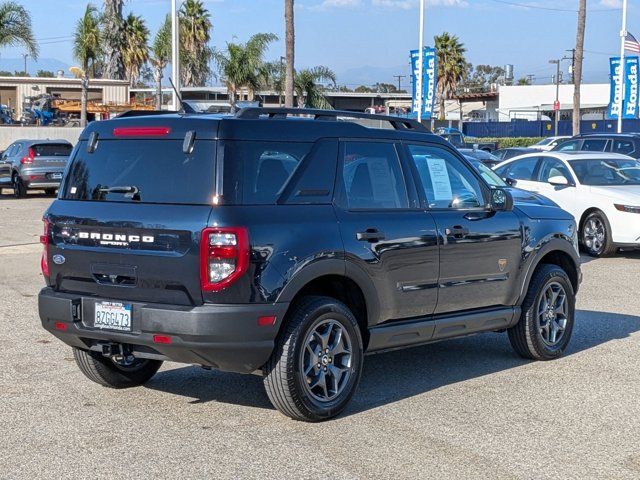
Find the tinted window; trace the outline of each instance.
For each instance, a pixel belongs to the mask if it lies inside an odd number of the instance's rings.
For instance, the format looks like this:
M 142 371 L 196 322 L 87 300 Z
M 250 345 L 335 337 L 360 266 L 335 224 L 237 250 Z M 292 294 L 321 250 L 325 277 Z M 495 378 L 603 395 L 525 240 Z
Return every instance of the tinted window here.
M 605 150 L 608 140 L 604 139 L 585 139 L 582 146 L 581 150 L 586 151 L 596 151 L 601 152 Z
M 72 146 L 68 144 L 39 144 L 31 146 L 37 157 L 42 156 L 69 156 L 72 150 Z
M 211 204 L 214 190 L 215 141 L 196 141 L 192 154 L 184 154 L 182 150 L 182 140 L 101 140 L 94 153 L 88 153 L 84 141 L 79 147 L 70 167 L 62 198 L 73 200 L 108 201 L 154 203 L 202 204 Z M 115 187 L 122 187 L 117 191 L 113 191 Z
M 629 154 L 633 153 L 635 149 L 633 141 L 629 140 L 613 139 L 612 152 L 623 154 Z
M 534 180 L 534 174 L 538 161 L 538 157 L 531 157 L 524 159 L 515 161 L 508 165 L 506 171 L 506 175 L 501 175 L 505 177 L 517 180 Z
M 381 209 L 408 208 L 408 198 L 398 156 L 394 145 L 386 143 L 345 142 L 343 148 L 343 187 L 346 199 L 345 208 Z
M 559 151 L 573 151 L 578 150 L 580 142 L 580 140 L 572 140 L 564 142 L 563 142 L 557 145 L 554 149 L 554 150 Z
M 597 186 L 614 185 L 640 185 L 640 162 L 633 160 L 615 160 L 605 159 L 599 160 L 595 159 L 593 160 L 572 160 L 570 164 L 580 182 L 585 185 Z
M 275 142 L 263 141 L 226 141 L 224 148 L 224 176 L 223 197 L 226 204 L 275 204 L 287 183 L 300 163 L 310 151 L 313 144 L 309 143 Z
M 560 161 L 556 159 L 552 158 L 544 158 L 541 167 L 539 177 L 540 181 L 544 182 L 548 182 L 550 178 L 554 177 L 561 176 L 565 177 L 569 182 L 573 182 L 572 176 L 569 172 L 568 168 Z
M 475 208 L 483 206 L 484 202 L 480 183 L 467 165 L 451 153 L 441 148 L 415 145 L 409 145 L 409 152 L 415 164 L 430 208 Z

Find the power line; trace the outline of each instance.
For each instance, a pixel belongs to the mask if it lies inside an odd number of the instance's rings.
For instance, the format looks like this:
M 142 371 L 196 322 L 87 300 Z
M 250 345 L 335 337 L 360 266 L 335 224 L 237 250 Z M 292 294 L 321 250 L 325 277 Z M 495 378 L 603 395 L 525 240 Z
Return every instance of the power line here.
M 542 6 L 516 2 L 504 0 L 492 0 L 493 2 L 513 6 L 530 9 L 544 10 L 548 11 L 563 12 L 577 13 L 579 10 L 571 9 L 566 9 L 554 7 L 546 7 Z M 593 9 L 587 10 L 592 13 L 597 12 L 611 12 L 621 10 L 618 8 L 608 8 L 604 9 Z

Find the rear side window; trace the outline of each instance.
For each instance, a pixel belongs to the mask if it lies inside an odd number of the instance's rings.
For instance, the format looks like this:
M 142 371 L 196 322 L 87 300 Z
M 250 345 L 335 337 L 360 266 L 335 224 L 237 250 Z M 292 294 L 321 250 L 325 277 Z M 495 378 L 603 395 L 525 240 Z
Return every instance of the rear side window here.
M 197 140 L 191 154 L 185 154 L 182 150 L 183 140 L 101 140 L 93 153 L 88 153 L 85 140 L 81 143 L 68 171 L 62 198 L 69 200 L 189 204 L 211 204 L 214 193 L 215 142 L 211 141 Z
M 538 161 L 538 157 L 526 158 L 528 159 L 517 160 L 506 166 L 506 171 L 500 170 L 499 174 L 504 178 L 509 178 L 517 180 L 522 180 L 529 181 L 534 180 L 534 174 Z
M 613 139 L 612 152 L 623 154 L 629 154 L 634 153 L 635 149 L 633 141 L 629 140 L 625 140 Z
M 313 144 L 307 143 L 260 141 L 227 141 L 224 146 L 223 189 L 223 196 L 225 204 L 259 205 L 264 204 L 275 204 L 287 183 L 298 167 L 310 152 Z
M 34 150 L 36 157 L 45 156 L 69 156 L 72 150 L 72 146 L 68 144 L 38 144 L 32 146 L 33 151 Z
M 605 150 L 608 140 L 604 139 L 588 139 L 584 141 L 581 150 L 586 151 L 594 151 L 601 152 Z
M 395 146 L 389 143 L 344 142 L 343 147 L 343 169 L 342 173 L 344 194 L 346 201 L 345 208 L 360 209 L 400 209 L 409 207 L 407 192 L 403 177 L 399 159 Z

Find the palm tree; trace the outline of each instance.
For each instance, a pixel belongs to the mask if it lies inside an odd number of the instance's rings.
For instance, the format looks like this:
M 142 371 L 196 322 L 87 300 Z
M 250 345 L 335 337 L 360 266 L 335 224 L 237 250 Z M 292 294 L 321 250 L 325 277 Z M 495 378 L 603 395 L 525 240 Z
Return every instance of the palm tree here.
M 212 25 L 210 19 L 210 14 L 201 0 L 185 0 L 180 9 L 180 36 L 181 50 L 180 54 L 181 66 L 181 81 L 184 86 L 199 86 L 204 84 L 210 75 L 209 65 L 213 52 L 208 45 Z
M 321 88 L 317 83 L 330 81 L 335 88 L 336 80 L 335 73 L 327 67 L 321 66 L 308 69 L 304 69 L 296 73 L 295 78 L 295 91 L 297 95 L 298 106 L 301 107 L 327 109 L 333 109 L 322 92 Z
M 124 22 L 122 12 L 124 0 L 104 0 L 104 11 L 102 16 L 103 48 L 105 56 L 104 75 L 107 78 L 121 80 L 125 78 L 125 73 L 123 57 L 123 51 L 125 46 L 124 39 Z
M 149 31 L 143 18 L 130 13 L 125 20 L 124 25 L 124 35 L 125 43 L 123 52 L 123 60 L 127 77 L 132 87 L 134 87 L 140 76 L 140 70 L 149 58 L 149 49 L 148 45 Z
M 226 84 L 232 109 L 235 110 L 238 92 L 244 89 L 248 89 L 249 99 L 252 100 L 257 89 L 266 84 L 269 77 L 269 64 L 264 62 L 263 57 L 270 43 L 277 40 L 277 36 L 270 33 L 261 33 L 253 35 L 246 43 L 227 43 L 226 51 L 214 51 L 213 55 L 219 69 L 220 73 Z
M 584 49 L 584 41 L 586 21 L 586 0 L 579 0 L 578 21 L 576 43 L 573 73 L 572 71 L 574 87 L 572 123 L 573 135 L 578 135 L 580 132 L 580 123 L 581 117 L 580 113 L 581 93 L 581 83 Z
M 156 110 L 161 110 L 162 106 L 162 85 L 163 71 L 171 59 L 171 16 L 167 15 L 164 22 L 156 34 L 151 49 L 151 55 L 149 60 L 154 69 L 154 76 L 156 84 Z
M 295 36 L 294 13 L 294 0 L 285 0 L 285 46 L 286 52 L 285 95 L 285 107 L 292 108 L 294 101 L 295 79 L 295 69 L 294 65 L 295 61 Z
M 0 2 L 0 47 L 23 45 L 32 58 L 37 59 L 38 51 L 38 47 L 32 29 L 30 14 L 24 7 L 13 1 Z
M 457 36 L 445 32 L 440 35 L 434 37 L 434 41 L 438 63 L 437 68 L 437 89 L 439 101 L 439 114 L 440 120 L 445 120 L 445 100 L 451 97 L 458 85 L 458 82 L 463 78 L 467 64 L 464 55 L 466 50 L 460 41 Z
M 86 8 L 83 17 L 77 22 L 74 37 L 74 43 L 73 52 L 74 56 L 81 64 L 82 91 L 81 100 L 81 117 L 80 122 L 82 127 L 85 127 L 87 122 L 87 101 L 89 77 L 89 70 L 91 65 L 101 55 L 101 37 L 99 25 L 99 16 L 97 10 L 93 5 L 89 4 Z

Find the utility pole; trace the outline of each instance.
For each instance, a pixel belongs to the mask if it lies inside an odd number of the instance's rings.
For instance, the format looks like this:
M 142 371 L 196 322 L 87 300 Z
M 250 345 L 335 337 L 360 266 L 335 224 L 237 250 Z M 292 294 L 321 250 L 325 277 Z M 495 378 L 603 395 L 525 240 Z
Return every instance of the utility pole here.
M 24 60 L 24 68 L 23 73 L 24 71 L 25 76 L 28 76 L 27 69 L 27 58 L 29 55 L 25 53 L 25 54 L 22 55 Z
M 418 73 L 416 83 L 416 98 L 418 107 L 417 118 L 418 122 L 421 123 L 422 119 L 423 97 L 422 99 L 423 81 L 423 68 L 424 46 L 424 20 L 425 0 L 420 0 L 420 12 L 419 19 L 420 23 L 419 28 L 419 34 L 418 65 Z
M 560 111 L 559 98 L 560 73 L 560 58 L 555 60 L 549 60 L 549 63 L 556 65 L 556 72 L 555 79 L 556 89 L 556 93 L 554 105 L 554 114 L 555 112 L 554 121 L 554 135 L 558 137 L 558 127 Z
M 394 78 L 396 78 L 398 82 L 398 91 L 402 90 L 401 89 L 401 79 L 405 78 L 407 76 L 403 75 L 394 75 Z
M 620 87 L 619 112 L 617 122 L 617 133 L 622 133 L 622 124 L 623 110 L 625 91 L 625 40 L 627 33 L 626 29 L 627 17 L 627 0 L 623 0 L 622 15 L 622 25 L 620 33 L 621 40 L 620 51 L 620 62 L 619 66 L 620 70 Z
M 179 34 L 179 23 L 177 7 L 177 0 L 171 0 L 172 39 L 172 79 L 175 89 L 172 102 L 172 108 L 175 112 L 180 109 L 180 102 L 178 96 L 181 88 L 180 83 Z
M 570 58 L 571 62 L 570 73 L 570 82 L 571 84 L 575 84 L 575 70 L 576 54 L 576 50 L 577 49 L 574 48 L 566 50 L 567 52 L 571 52 L 571 56 Z

